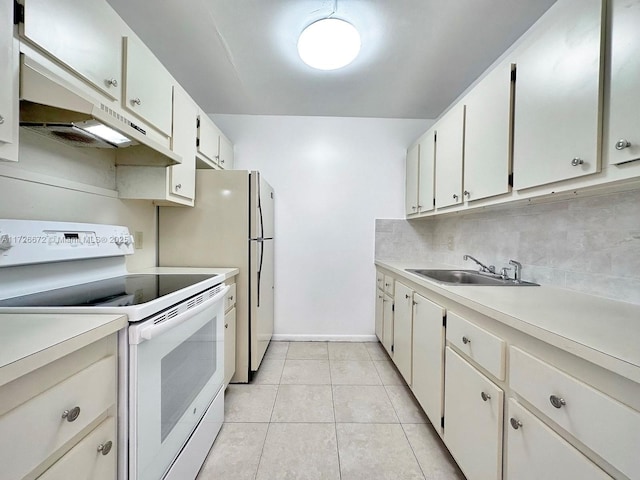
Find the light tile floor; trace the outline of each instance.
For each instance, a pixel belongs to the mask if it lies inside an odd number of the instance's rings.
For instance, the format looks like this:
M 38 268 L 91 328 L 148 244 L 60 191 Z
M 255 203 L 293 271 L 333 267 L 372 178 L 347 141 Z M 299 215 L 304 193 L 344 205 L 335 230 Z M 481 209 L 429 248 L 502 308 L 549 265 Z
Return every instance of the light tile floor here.
M 198 476 L 198 480 L 410 480 L 465 480 L 463 476 L 382 347 L 379 343 L 271 342 L 259 371 L 250 385 L 233 384 L 228 387 L 225 400 L 225 422 Z

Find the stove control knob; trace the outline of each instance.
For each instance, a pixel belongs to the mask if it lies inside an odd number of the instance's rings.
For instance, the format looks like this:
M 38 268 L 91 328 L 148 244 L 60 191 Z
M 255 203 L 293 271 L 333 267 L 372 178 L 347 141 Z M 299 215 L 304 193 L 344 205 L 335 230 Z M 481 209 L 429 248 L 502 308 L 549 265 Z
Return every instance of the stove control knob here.
M 3 234 L 5 235 L 0 235 L 0 251 L 5 251 L 9 249 L 13 246 L 11 240 L 10 236 L 7 234 Z

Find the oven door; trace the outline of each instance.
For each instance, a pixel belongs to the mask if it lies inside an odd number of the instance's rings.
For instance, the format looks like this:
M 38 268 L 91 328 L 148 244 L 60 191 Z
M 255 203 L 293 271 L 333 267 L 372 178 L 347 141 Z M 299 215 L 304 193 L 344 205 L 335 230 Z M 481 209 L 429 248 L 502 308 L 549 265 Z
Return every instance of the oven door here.
M 153 319 L 130 325 L 129 331 L 130 344 L 129 389 L 130 423 L 129 434 L 129 471 L 131 480 L 157 480 L 163 477 L 187 441 L 215 396 L 222 387 L 224 374 L 224 296 L 229 288 L 225 287 L 212 298 L 168 320 L 156 324 Z

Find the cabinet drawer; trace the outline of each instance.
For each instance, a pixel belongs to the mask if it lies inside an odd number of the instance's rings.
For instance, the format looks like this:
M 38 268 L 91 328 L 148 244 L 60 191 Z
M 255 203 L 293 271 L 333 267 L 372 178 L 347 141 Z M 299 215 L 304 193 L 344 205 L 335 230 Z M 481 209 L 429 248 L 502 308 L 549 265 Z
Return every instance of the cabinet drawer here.
M 229 285 L 229 290 L 226 296 L 225 297 L 225 308 L 224 306 L 225 312 L 226 312 L 232 308 L 236 303 L 236 283 Z
M 455 314 L 448 312 L 447 317 L 446 339 L 449 343 L 455 346 L 461 351 L 500 380 L 504 380 L 505 376 L 505 342 L 501 339 L 481 328 L 471 323 Z
M 640 457 L 637 452 L 640 441 L 640 413 L 628 407 L 544 362 L 512 346 L 510 350 L 510 383 L 514 391 L 624 474 L 631 478 L 640 478 Z
M 394 288 L 395 286 L 393 277 L 386 275 L 384 277 L 384 288 L 385 292 L 392 296 L 394 295 Z
M 382 273 L 378 272 L 376 274 L 376 280 L 377 288 L 381 290 L 384 290 L 384 276 Z
M 40 476 L 38 480 L 114 480 L 116 476 L 117 457 L 116 438 L 116 423 L 114 417 L 109 417 L 92 431 L 59 460 Z
M 582 454 L 514 400 L 510 398 L 508 418 L 506 478 L 516 480 L 541 480 L 574 478 L 584 480 L 605 480 L 611 478 Z
M 97 362 L 8 412 L 0 418 L 0 462 L 2 473 L 7 478 L 22 478 L 93 422 L 111 406 L 115 404 L 116 396 L 116 357 L 111 355 Z M 79 407 L 79 415 L 74 419 L 74 407 Z M 63 418 L 65 411 L 72 413 Z

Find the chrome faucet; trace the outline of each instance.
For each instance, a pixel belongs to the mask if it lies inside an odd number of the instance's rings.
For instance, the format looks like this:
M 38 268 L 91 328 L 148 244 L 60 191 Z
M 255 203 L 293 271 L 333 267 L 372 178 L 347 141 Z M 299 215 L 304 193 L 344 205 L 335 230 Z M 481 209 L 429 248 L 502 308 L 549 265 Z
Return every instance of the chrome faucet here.
M 521 275 L 522 268 L 522 264 L 521 263 L 514 260 L 509 260 L 509 264 L 513 266 L 514 266 L 514 281 L 519 284 L 522 280 Z
M 481 272 L 485 272 L 495 274 L 495 266 L 493 265 L 487 266 L 472 256 L 464 254 L 466 255 L 463 256 L 463 260 L 471 260 L 473 261 L 480 266 L 480 270 Z

